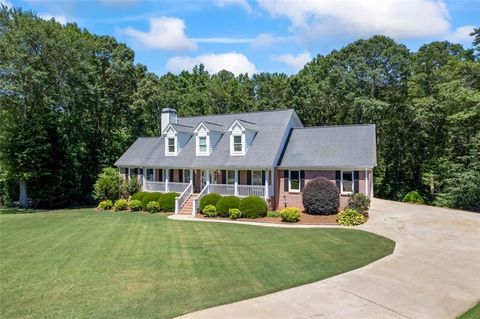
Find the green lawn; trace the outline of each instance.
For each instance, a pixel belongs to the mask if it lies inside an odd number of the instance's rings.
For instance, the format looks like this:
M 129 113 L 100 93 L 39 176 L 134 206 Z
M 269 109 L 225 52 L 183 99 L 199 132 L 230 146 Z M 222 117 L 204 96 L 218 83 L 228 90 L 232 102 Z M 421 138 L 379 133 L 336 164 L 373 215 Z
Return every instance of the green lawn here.
M 391 253 L 395 245 L 393 241 L 367 232 L 344 229 L 288 229 L 213 223 L 172 221 L 163 216 L 142 213 L 100 212 L 88 209 L 18 214 L 0 214 L 0 315 L 4 318 L 26 317 L 33 318 L 47 317 L 104 318 L 137 318 L 170 317 L 201 309 L 257 296 L 316 281 L 363 266 Z
M 458 319 L 476 319 L 480 318 L 480 303 L 478 303 L 470 309 L 459 317 Z

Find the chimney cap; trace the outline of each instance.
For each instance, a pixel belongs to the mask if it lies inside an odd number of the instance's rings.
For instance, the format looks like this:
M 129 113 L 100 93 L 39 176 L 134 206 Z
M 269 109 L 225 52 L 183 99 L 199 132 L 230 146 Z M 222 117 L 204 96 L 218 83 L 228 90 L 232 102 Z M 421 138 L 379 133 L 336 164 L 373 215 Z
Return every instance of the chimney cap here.
M 163 108 L 162 111 L 162 113 L 177 113 L 176 109 L 170 108 Z

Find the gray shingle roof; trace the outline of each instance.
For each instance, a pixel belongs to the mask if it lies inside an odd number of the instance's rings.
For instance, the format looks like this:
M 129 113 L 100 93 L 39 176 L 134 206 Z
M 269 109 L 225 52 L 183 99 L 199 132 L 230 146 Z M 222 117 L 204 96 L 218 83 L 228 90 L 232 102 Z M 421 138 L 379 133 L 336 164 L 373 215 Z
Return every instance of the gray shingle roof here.
M 376 166 L 376 148 L 375 125 L 352 125 L 348 126 L 337 126 L 298 128 L 293 129 L 279 166 L 285 168 L 301 167 L 306 168 L 324 168 L 333 167 L 342 168 L 355 167 L 360 168 Z
M 282 141 L 288 131 L 289 123 L 292 117 L 296 118 L 297 126 L 302 126 L 294 110 L 289 109 L 279 111 L 216 115 L 178 118 L 178 124 L 186 126 L 195 127 L 202 121 L 211 128 L 224 133 L 209 156 L 195 156 L 195 139 L 191 138 L 177 156 L 165 156 L 165 140 L 164 136 L 153 138 L 139 138 L 114 165 L 119 166 L 169 167 L 176 168 L 196 167 L 200 168 L 205 167 L 217 168 L 238 167 L 265 168 L 276 166 L 278 157 L 282 150 Z M 252 123 L 249 128 L 255 128 L 257 133 L 245 156 L 230 156 L 229 133 L 225 130 L 235 119 Z

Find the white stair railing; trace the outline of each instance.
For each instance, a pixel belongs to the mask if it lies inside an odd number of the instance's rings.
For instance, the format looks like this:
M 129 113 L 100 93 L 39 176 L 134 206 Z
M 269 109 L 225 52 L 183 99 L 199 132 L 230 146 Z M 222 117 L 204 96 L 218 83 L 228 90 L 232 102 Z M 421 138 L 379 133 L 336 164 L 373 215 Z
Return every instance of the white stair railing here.
M 183 191 L 181 195 L 175 198 L 175 214 L 178 214 L 181 208 L 185 203 L 189 197 L 190 197 L 193 192 L 193 185 L 191 181 L 190 183 L 188 183 L 186 187 Z
M 201 191 L 193 200 L 192 214 L 194 217 L 198 210 L 200 201 L 203 196 L 210 193 L 210 187 L 211 185 L 207 182 L 203 189 Z

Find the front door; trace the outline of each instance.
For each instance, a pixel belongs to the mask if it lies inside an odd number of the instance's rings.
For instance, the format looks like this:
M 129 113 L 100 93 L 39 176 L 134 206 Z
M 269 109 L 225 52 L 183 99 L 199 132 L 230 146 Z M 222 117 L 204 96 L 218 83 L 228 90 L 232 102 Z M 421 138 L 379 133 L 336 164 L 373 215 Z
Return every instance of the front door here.
M 201 191 L 206 184 L 208 178 L 206 170 L 194 169 L 193 172 L 193 189 L 195 193 L 197 193 L 201 192 Z

